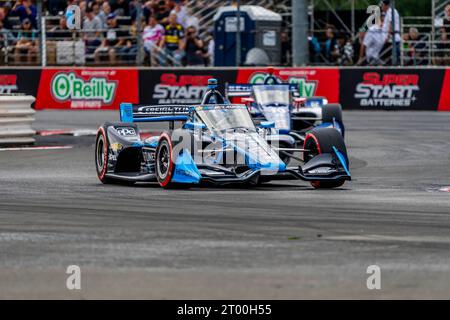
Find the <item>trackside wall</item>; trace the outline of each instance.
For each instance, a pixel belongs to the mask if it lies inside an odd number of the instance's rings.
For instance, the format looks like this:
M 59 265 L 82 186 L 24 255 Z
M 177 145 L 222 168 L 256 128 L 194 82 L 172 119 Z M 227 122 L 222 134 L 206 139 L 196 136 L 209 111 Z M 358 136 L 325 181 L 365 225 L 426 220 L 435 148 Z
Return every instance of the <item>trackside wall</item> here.
M 63 67 L 61 68 L 0 68 L 0 93 L 23 93 L 37 97 L 34 107 L 38 110 L 48 109 L 83 110 L 116 110 L 121 102 L 157 104 L 191 104 L 199 102 L 206 88 L 207 80 L 212 77 L 217 78 L 223 91 L 226 83 L 260 83 L 267 73 L 267 68 L 208 68 L 186 69 L 110 68 L 79 68 Z M 324 96 L 332 103 L 341 103 L 344 109 L 361 110 L 421 110 L 450 111 L 450 68 L 340 68 L 336 67 L 316 68 L 275 68 L 275 75 L 284 81 L 298 84 L 300 94 L 305 97 Z

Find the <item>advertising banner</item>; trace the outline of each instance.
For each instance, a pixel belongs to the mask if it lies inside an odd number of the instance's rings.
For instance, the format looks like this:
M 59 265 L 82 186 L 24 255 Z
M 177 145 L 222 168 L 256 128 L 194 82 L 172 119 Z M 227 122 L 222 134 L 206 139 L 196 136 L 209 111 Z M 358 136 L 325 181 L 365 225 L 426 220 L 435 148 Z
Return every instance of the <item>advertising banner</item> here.
M 305 97 L 322 96 L 328 99 L 330 103 L 339 103 L 339 68 L 285 68 L 283 69 L 274 69 L 274 76 L 278 77 L 283 83 L 290 83 L 297 84 L 299 89 L 299 93 L 301 97 Z M 248 83 L 253 84 L 263 83 L 265 78 L 268 74 L 267 68 L 263 68 L 259 69 L 245 69 L 239 70 L 236 83 L 240 84 L 244 84 Z
M 446 69 L 445 72 L 445 76 L 443 81 L 440 99 L 438 107 L 438 111 L 446 111 L 450 112 L 450 69 Z
M 36 109 L 62 109 L 77 110 L 81 109 L 88 110 L 107 110 L 118 109 L 120 104 L 124 102 L 133 103 L 139 103 L 138 84 L 138 73 L 137 69 L 117 69 L 109 68 L 101 69 L 97 68 L 87 69 L 69 69 L 56 68 L 52 69 L 43 69 L 41 77 L 36 104 Z
M 9 94 L 22 93 L 27 95 L 31 95 L 36 97 L 41 74 L 41 69 L 0 69 L 0 94 Z
M 140 70 L 139 75 L 139 89 L 140 103 L 147 104 L 195 104 L 200 103 L 203 96 L 207 88 L 208 79 L 213 78 L 217 78 L 220 92 L 224 92 L 225 84 L 235 82 L 237 71 L 230 69 L 169 69 L 167 70 Z
M 340 86 L 341 96 L 340 101 L 344 109 L 379 110 L 436 110 L 439 102 L 445 70 L 441 69 L 385 69 L 356 68 L 352 69 L 341 69 Z

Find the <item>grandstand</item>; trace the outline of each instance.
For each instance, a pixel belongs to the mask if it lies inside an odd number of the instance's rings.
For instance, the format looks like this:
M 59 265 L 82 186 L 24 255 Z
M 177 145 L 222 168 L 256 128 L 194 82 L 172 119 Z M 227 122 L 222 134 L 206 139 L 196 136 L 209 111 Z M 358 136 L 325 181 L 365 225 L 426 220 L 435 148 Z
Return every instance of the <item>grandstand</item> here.
M 213 17 L 218 7 L 226 5 L 237 5 L 237 1 L 213 0 L 71 0 L 29 0 L 17 1 L 0 0 L 0 65 L 14 66 L 25 65 L 89 65 L 188 66 L 212 66 L 214 62 L 214 52 Z M 365 0 L 307 0 L 310 31 L 310 65 L 336 65 L 349 66 L 368 65 L 367 61 L 360 58 L 360 49 L 366 29 L 367 14 L 365 8 L 374 1 Z M 450 0 L 431 0 L 429 11 L 420 16 L 402 16 L 402 8 L 398 7 L 401 19 L 401 65 L 407 66 L 428 65 L 450 65 L 450 54 L 449 37 L 450 9 L 445 13 L 450 4 Z M 241 0 L 240 4 L 262 6 L 278 13 L 283 17 L 282 48 L 282 65 L 291 65 L 292 17 L 291 0 Z M 65 22 L 64 9 L 68 2 L 79 5 L 83 15 L 83 29 L 74 31 L 69 30 Z M 391 48 L 387 44 L 382 50 L 379 65 L 391 65 Z M 148 19 L 151 15 L 156 18 L 155 25 L 162 25 L 163 33 L 171 33 L 167 38 L 155 32 L 160 27 L 148 26 Z M 177 13 L 177 22 L 184 32 L 179 33 L 169 23 L 171 13 Z

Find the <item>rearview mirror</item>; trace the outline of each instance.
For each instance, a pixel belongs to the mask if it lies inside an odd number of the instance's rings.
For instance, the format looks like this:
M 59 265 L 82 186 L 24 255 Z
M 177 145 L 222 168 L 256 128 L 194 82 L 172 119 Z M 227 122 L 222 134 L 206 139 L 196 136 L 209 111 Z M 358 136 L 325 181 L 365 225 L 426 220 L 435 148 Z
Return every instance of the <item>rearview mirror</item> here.
M 203 130 L 207 129 L 207 127 L 204 123 L 196 122 L 186 122 L 183 126 L 184 129 L 193 130 Z

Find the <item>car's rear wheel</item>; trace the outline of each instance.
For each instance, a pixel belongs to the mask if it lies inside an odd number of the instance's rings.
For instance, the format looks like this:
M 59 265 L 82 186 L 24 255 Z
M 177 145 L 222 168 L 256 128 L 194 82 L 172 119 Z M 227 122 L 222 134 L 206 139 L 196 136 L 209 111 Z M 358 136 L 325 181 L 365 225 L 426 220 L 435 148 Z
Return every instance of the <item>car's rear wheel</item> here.
M 304 149 L 308 151 L 304 151 L 304 161 L 307 163 L 316 156 L 323 153 L 334 153 L 333 146 L 344 155 L 347 167 L 349 166 L 347 151 L 344 140 L 339 132 L 333 128 L 319 128 L 313 130 L 307 134 L 304 144 Z M 341 187 L 345 182 L 344 178 L 333 181 L 312 181 L 311 184 L 315 189 L 329 189 Z

